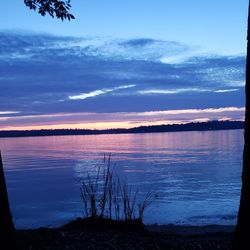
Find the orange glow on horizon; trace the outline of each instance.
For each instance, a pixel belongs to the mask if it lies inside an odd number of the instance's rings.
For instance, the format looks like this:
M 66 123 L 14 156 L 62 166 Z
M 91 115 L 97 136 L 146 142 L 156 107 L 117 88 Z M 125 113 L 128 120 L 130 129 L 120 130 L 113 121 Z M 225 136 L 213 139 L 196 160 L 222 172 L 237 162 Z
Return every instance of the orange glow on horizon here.
M 125 112 L 103 113 L 80 112 L 76 113 L 62 113 L 22 115 L 22 114 L 11 116 L 12 115 L 6 116 L 5 113 L 0 117 L 0 130 L 4 131 L 15 130 L 30 130 L 53 129 L 89 129 L 93 130 L 112 129 L 125 129 L 142 126 L 149 126 L 167 124 L 182 124 L 192 122 L 206 122 L 210 120 L 244 120 L 244 115 L 245 107 L 224 107 L 222 108 L 192 109 L 168 110 L 141 112 Z
M 52 124 L 44 125 L 24 126 L 12 126 L 4 127 L 1 129 L 2 131 L 17 130 L 32 130 L 51 129 L 89 129 L 93 130 L 98 129 L 96 130 L 109 129 L 118 129 L 122 128 L 126 129 L 135 127 L 144 126 L 160 125 L 173 124 L 182 124 L 187 122 L 177 121 L 158 121 L 156 122 L 144 122 L 140 123 L 122 122 L 104 122 L 88 123 L 68 124 Z

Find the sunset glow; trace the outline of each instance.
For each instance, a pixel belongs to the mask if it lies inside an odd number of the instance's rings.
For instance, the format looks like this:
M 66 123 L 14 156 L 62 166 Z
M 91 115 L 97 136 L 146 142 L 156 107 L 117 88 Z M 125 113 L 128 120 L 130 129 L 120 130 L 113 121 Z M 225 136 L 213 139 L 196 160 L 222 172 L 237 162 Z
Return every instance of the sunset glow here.
M 228 108 L 208 109 L 198 109 L 176 110 L 153 111 L 149 112 L 129 112 L 107 113 L 62 113 L 38 115 L 10 116 L 0 117 L 1 125 L 1 130 L 23 130 L 46 129 L 101 129 L 124 128 L 129 128 L 141 126 L 159 125 L 166 124 L 178 124 L 192 122 L 201 122 L 215 120 L 244 120 L 244 114 L 245 108 L 229 107 Z M 11 123 L 11 127 L 7 125 Z

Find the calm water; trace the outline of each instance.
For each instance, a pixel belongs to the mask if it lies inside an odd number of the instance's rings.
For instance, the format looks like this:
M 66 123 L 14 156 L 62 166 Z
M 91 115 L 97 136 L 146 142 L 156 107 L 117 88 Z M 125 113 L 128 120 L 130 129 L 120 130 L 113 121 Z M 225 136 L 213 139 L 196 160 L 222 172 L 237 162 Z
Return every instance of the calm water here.
M 129 182 L 144 192 L 151 190 L 159 196 L 146 212 L 144 222 L 164 224 L 168 223 L 183 224 L 235 224 L 239 200 L 243 142 L 243 130 L 227 131 L 190 132 L 143 134 L 109 135 L 73 136 L 14 138 L 1 138 L 0 142 L 9 192 L 11 207 L 16 227 L 34 227 L 59 225 L 71 219 L 82 215 L 81 201 L 78 181 L 82 174 L 92 170 L 98 162 L 101 162 L 104 154 L 111 153 L 115 171 L 121 176 L 126 176 Z

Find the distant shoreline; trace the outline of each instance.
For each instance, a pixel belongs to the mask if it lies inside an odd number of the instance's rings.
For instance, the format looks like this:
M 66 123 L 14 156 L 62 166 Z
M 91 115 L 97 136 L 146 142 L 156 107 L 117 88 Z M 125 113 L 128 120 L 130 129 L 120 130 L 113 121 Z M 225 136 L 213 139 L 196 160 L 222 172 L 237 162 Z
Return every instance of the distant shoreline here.
M 244 129 L 244 121 L 210 121 L 208 122 L 203 122 L 180 124 L 161 125 L 149 126 L 145 126 L 137 127 L 126 129 L 106 129 L 102 130 L 80 129 L 53 129 L 31 130 L 18 130 L 0 131 L 0 138 L 13 137 L 24 137 L 47 136 L 55 136 L 78 135 L 89 135 L 112 134 L 129 134 L 152 133 L 174 132 L 195 131 L 208 131 L 225 130 L 240 129 Z

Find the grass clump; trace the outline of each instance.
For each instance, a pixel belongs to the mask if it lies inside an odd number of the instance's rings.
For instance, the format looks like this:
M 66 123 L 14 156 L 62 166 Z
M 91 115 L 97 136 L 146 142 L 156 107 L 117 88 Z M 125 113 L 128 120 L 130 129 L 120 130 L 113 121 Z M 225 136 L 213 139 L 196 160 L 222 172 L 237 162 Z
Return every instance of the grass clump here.
M 114 169 L 111 165 L 111 158 L 109 154 L 108 158 L 104 155 L 103 164 L 97 166 L 97 172 L 93 175 L 87 174 L 86 178 L 83 178 L 81 182 L 81 194 L 84 214 L 84 218 L 95 223 L 98 221 L 102 224 L 107 222 L 110 224 L 117 226 L 116 222 L 122 223 L 126 227 L 139 225 L 143 225 L 142 221 L 144 216 L 145 209 L 152 203 L 156 196 L 149 191 L 143 198 L 139 199 L 139 191 L 132 188 L 128 183 L 126 179 L 122 180 L 114 173 Z

